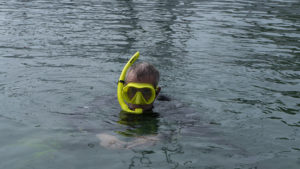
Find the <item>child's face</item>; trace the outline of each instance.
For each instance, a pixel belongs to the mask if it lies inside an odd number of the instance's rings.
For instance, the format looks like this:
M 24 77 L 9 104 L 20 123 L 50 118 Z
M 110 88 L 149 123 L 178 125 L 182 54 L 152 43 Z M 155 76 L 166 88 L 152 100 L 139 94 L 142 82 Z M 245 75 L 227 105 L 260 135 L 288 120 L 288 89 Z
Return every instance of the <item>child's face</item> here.
M 137 77 L 132 73 L 130 73 L 127 75 L 126 84 L 131 83 L 147 83 L 153 85 L 155 84 L 155 78 L 153 77 L 148 77 L 137 79 Z M 144 105 L 142 105 L 128 104 L 129 108 L 132 109 L 141 108 L 145 111 L 146 110 L 151 110 L 153 106 L 153 103 L 150 104 Z M 158 94 L 159 90 L 157 93 Z

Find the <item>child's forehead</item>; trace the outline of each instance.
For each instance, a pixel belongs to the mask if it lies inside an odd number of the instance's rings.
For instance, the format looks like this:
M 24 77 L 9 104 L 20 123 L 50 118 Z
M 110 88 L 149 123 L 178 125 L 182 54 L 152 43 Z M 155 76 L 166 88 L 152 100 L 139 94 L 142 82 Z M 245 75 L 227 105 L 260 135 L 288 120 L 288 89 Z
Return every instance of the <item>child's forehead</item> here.
M 144 83 L 154 84 L 155 82 L 155 77 L 153 76 L 143 76 L 137 77 L 137 75 L 133 73 L 130 72 L 127 76 L 126 82 L 129 83 L 131 82 Z

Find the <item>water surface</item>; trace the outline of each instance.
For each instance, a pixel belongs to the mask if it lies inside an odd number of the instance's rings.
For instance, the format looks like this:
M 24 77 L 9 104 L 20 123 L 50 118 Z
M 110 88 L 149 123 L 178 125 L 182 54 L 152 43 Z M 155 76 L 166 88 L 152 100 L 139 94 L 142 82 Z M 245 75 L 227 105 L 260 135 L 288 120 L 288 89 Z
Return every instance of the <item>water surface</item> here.
M 0 168 L 24 169 L 43 168 L 198 168 L 299 168 L 300 164 L 299 128 L 300 124 L 300 4 L 298 0 L 271 0 L 267 1 L 227 0 L 166 0 L 162 1 L 134 0 L 102 0 L 60 0 L 13 0 L 0 2 L 0 138 Z M 120 110 L 114 99 L 116 92 L 116 81 L 127 59 L 137 51 L 141 52 L 140 60 L 151 62 L 161 71 L 162 92 L 171 96 L 174 101 L 168 102 L 159 102 L 155 109 L 159 116 L 146 120 L 153 129 L 138 130 L 141 124 L 139 119 L 134 126 L 120 123 Z M 160 135 L 162 139 L 153 146 L 141 146 L 131 149 L 113 150 L 100 146 L 96 134 L 104 132 L 114 135 L 125 141 L 134 140 L 117 131 L 137 132 L 142 135 L 153 134 Z

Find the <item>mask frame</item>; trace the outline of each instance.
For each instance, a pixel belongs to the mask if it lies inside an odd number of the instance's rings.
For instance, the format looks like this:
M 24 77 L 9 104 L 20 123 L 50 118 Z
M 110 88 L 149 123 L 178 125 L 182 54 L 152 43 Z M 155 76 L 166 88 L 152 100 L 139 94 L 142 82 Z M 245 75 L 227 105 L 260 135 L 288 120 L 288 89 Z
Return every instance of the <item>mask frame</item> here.
M 140 105 L 144 105 L 153 103 L 156 97 L 156 95 L 157 87 L 156 90 L 153 86 L 153 85 L 146 83 L 129 83 L 123 88 L 122 92 L 122 96 L 124 100 L 128 103 Z M 135 89 L 134 95 L 130 97 L 130 92 L 128 91 L 132 88 Z M 147 98 L 147 94 L 151 94 L 149 96 L 151 97 Z M 147 92 L 151 92 L 152 93 L 147 93 Z

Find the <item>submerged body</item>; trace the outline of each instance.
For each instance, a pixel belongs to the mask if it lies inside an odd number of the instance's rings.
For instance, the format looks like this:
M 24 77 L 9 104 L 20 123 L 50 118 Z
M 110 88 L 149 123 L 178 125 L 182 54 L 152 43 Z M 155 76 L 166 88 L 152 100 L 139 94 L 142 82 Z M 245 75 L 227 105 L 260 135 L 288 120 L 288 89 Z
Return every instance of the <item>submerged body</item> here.
M 160 118 L 161 118 L 160 113 L 154 112 L 155 109 L 153 105 L 141 114 L 130 114 L 126 112 L 122 111 L 119 114 L 119 118 L 117 123 L 123 127 L 116 130 L 111 134 L 107 134 L 111 132 L 104 132 L 96 135 L 100 141 L 100 145 L 107 148 L 114 149 L 128 149 L 140 147 L 151 146 L 155 145 L 157 141 L 161 140 L 162 136 L 159 132 L 159 128 Z M 157 103 L 161 102 L 170 101 L 170 98 L 166 96 L 160 96 Z M 123 137 L 128 141 L 121 141 Z

